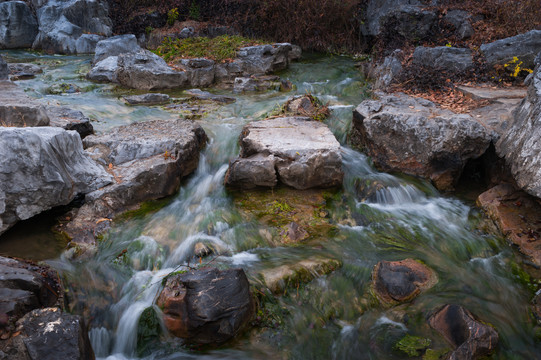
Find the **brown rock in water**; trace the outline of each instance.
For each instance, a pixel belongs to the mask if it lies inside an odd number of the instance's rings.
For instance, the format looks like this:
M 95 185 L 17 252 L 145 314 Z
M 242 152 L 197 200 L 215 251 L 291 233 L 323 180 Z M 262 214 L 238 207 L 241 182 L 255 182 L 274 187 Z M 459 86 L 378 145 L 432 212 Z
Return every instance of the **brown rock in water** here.
M 377 296 L 381 301 L 387 303 L 406 302 L 411 300 L 425 290 L 433 286 L 437 281 L 437 277 L 433 270 L 422 264 L 412 259 L 404 259 L 406 260 L 392 262 L 388 261 L 380 261 L 375 267 L 372 274 L 374 289 Z
M 538 200 L 521 190 L 518 190 L 510 184 L 501 184 L 483 193 L 478 197 L 477 202 L 478 206 L 482 207 L 490 218 L 496 223 L 500 230 L 510 242 L 517 246 L 522 254 L 526 255 L 536 266 L 541 266 L 541 205 Z
M 240 332 L 252 317 L 254 313 L 254 306 L 247 278 L 242 269 L 230 269 L 222 271 L 215 269 L 203 269 L 176 275 L 169 278 L 157 301 L 157 305 L 162 308 L 165 326 L 173 335 L 184 339 L 191 343 L 202 344 L 215 344 L 222 343 L 232 338 Z
M 459 360 L 478 359 L 493 352 L 498 343 L 499 336 L 495 329 L 488 325 L 482 323 L 474 318 L 473 314 L 463 307 L 456 305 L 446 305 L 428 319 L 429 325 L 441 334 L 455 349 L 448 358 L 450 360 Z

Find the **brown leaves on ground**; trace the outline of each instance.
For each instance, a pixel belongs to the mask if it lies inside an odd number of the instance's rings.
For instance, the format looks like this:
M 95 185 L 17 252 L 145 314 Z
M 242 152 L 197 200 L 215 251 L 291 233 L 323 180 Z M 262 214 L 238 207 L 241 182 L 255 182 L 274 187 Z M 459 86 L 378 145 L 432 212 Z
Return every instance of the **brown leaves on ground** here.
M 424 98 L 438 104 L 441 108 L 448 109 L 456 113 L 468 113 L 472 110 L 478 108 L 489 105 L 489 100 L 476 100 L 466 95 L 462 92 L 454 88 L 437 91 L 427 90 L 429 91 L 419 91 L 398 87 L 393 90 L 399 91 L 414 97 Z

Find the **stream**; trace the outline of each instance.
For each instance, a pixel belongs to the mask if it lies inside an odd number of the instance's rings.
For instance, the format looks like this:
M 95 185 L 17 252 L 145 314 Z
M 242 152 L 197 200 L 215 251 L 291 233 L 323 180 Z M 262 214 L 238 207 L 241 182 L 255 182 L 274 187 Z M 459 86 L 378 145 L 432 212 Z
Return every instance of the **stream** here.
M 444 339 L 427 325 L 426 318 L 430 312 L 445 304 L 452 303 L 462 305 L 498 330 L 500 342 L 492 359 L 541 359 L 541 343 L 535 339 L 529 307 L 532 292 L 519 267 L 520 257 L 503 239 L 481 231 L 482 216 L 469 200 L 440 194 L 427 181 L 375 171 L 366 155 L 347 147 L 347 135 L 354 107 L 367 96 L 365 83 L 351 58 L 309 55 L 279 75 L 297 86 L 291 94 L 272 91 L 254 94 L 233 94 L 229 91 L 210 89 L 215 93 L 235 96 L 237 102 L 215 108 L 198 119 L 209 138 L 196 172 L 185 180 L 176 196 L 153 203 L 152 209 L 120 221 L 100 240 L 98 253 L 90 259 L 72 260 L 59 250 L 45 253 L 29 243 L 45 241 L 41 246 L 59 248 L 50 232 L 43 237 L 18 234 L 18 246 L 0 239 L 0 252 L 42 260 L 58 270 L 65 282 L 70 311 L 84 316 L 96 358 L 112 360 L 145 359 L 406 359 L 407 355 L 396 350 L 394 345 L 407 334 L 431 339 L 430 348 L 435 350 L 449 348 Z M 239 152 L 237 140 L 243 126 L 250 121 L 263 118 L 293 95 L 310 92 L 330 107 L 332 114 L 326 122 L 342 145 L 344 186 L 327 196 L 325 206 L 332 229 L 329 236 L 319 236 L 295 246 L 278 246 L 264 235 L 269 226 L 254 218 L 247 218 L 239 209 L 232 194 L 223 187 L 223 179 L 229 163 Z M 315 256 L 338 258 L 344 265 L 335 271 L 289 291 L 283 296 L 268 299 L 263 311 L 257 314 L 259 325 L 219 348 L 196 348 L 183 346 L 180 341 L 162 334 L 144 344 L 138 343 L 138 325 L 141 316 L 149 306 L 159 314 L 160 309 L 153 305 L 165 275 L 178 269 L 179 265 L 198 262 L 193 255 L 196 243 L 203 243 L 218 250 L 219 255 L 202 259 L 219 267 L 243 267 L 250 278 L 261 270 L 294 263 Z M 16 82 L 31 96 L 51 104 L 58 104 L 79 110 L 92 119 L 97 134 L 113 127 L 139 121 L 177 118 L 179 114 L 159 107 L 126 106 L 119 96 L 133 92 L 110 85 L 90 83 L 82 75 L 90 68 L 90 58 L 78 56 L 50 56 L 27 52 L 1 52 L 8 61 L 39 63 L 45 71 L 34 79 Z M 420 260 L 435 271 L 439 278 L 438 284 L 409 303 L 389 308 L 376 304 L 370 296 L 371 270 L 379 260 L 402 260 L 407 258 Z M 51 85 L 64 82 L 81 88 L 81 93 L 52 95 L 47 90 Z M 365 184 L 365 194 L 359 194 L 359 184 Z M 164 93 L 182 97 L 182 91 Z M 275 194 L 268 190 L 269 202 Z

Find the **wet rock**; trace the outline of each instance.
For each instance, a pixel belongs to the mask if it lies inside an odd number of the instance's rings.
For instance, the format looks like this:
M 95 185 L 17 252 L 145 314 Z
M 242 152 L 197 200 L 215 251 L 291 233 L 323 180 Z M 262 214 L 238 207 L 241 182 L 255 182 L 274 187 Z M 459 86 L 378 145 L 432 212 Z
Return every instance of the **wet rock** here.
M 401 35 L 409 39 L 422 39 L 428 36 L 432 27 L 435 23 L 437 19 L 436 11 L 425 9 L 425 5 L 420 0 L 370 0 L 367 5 L 363 24 L 361 27 L 361 31 L 364 36 L 376 37 L 380 35 L 387 24 L 393 23 L 393 30 L 397 32 Z
M 414 52 L 412 62 L 414 64 L 444 71 L 451 73 L 463 72 L 473 67 L 473 58 L 471 50 L 464 48 L 457 48 L 444 46 L 434 47 L 435 48 L 425 47 L 417 47 Z
M 450 10 L 444 15 L 443 20 L 453 25 L 455 29 L 456 33 L 460 39 L 468 39 L 473 35 L 474 31 L 472 26 L 470 22 L 471 16 L 469 12 L 462 10 Z
M 66 94 L 72 94 L 77 93 L 81 91 L 81 89 L 76 86 L 77 85 L 66 83 L 61 83 L 59 84 L 55 84 L 50 87 L 49 86 L 48 93 L 51 94 L 55 95 Z
M 28 48 L 32 46 L 33 41 L 38 33 L 38 22 L 27 4 L 22 1 L 8 1 L 4 2 L 0 2 L 0 49 Z
M 81 140 L 79 134 L 59 128 L 48 127 L 32 128 L 0 128 L 0 158 L 5 159 L 0 165 L 0 234 L 20 220 L 25 220 L 35 215 L 60 205 L 67 205 L 79 194 L 86 194 L 110 183 L 113 179 L 104 169 L 100 167 L 83 152 Z
M 50 126 L 62 128 L 66 130 L 73 130 L 77 132 L 82 139 L 94 132 L 90 119 L 85 116 L 82 112 L 59 106 L 47 106 L 46 109 L 50 122 Z
M 541 293 L 538 293 L 534 298 L 532 301 L 533 308 L 534 312 L 534 315 L 536 319 L 538 324 L 541 325 Z
M 309 282 L 315 278 L 328 274 L 342 266 L 340 261 L 335 259 L 318 257 L 307 258 L 294 263 L 280 266 L 275 268 L 266 269 L 259 272 L 257 276 L 261 278 L 268 289 L 275 294 L 283 293 L 289 287 L 295 287 L 299 284 Z
M 266 91 L 272 88 L 276 88 L 282 85 L 278 76 L 272 76 L 264 75 L 262 76 L 239 77 L 235 78 L 234 83 L 233 90 L 238 93 L 243 92 L 249 92 Z
M 45 0 L 43 1 L 34 1 L 34 3 L 39 24 L 39 32 L 32 46 L 35 49 L 41 49 L 48 52 L 66 54 L 84 53 L 93 52 L 93 45 L 103 36 L 111 36 L 113 23 L 108 16 L 108 6 L 105 1 L 97 0 L 73 0 L 69 1 L 53 0 Z M 88 35 L 97 35 L 98 37 Z
M 374 268 L 372 275 L 374 290 L 377 296 L 382 302 L 390 304 L 405 302 L 412 300 L 422 292 L 434 286 L 437 281 L 437 276 L 430 268 L 412 259 L 408 259 L 400 261 L 380 261 Z
M 86 78 L 93 81 L 104 82 L 111 82 L 115 83 L 118 82 L 117 73 L 119 69 L 118 62 L 118 56 L 110 56 L 105 59 L 100 61 L 92 67 L 92 68 L 86 76 Z
M 541 66 L 537 66 L 534 72 L 528 88 L 528 93 L 526 98 L 522 102 L 514 113 L 514 118 L 508 130 L 500 139 L 496 144 L 496 151 L 499 156 L 505 159 L 506 164 L 508 165 L 517 183 L 523 190 L 536 197 L 541 198 L 541 144 L 538 140 L 541 136 Z
M 41 74 L 43 71 L 40 66 L 34 64 L 28 63 L 12 63 L 8 64 L 10 75 L 15 76 L 34 75 Z
M 309 236 L 308 232 L 301 227 L 296 222 L 292 222 L 285 226 L 285 227 L 282 231 L 281 235 L 285 237 L 288 243 L 289 242 L 298 243 L 308 238 Z
M 303 95 L 299 96 L 295 96 L 287 100 L 283 107 L 283 113 L 289 116 L 300 116 L 309 117 L 315 120 L 323 121 L 329 114 L 329 111 L 327 107 L 322 104 L 320 100 L 312 95 Z
M 15 320 L 32 310 L 41 307 L 53 306 L 56 302 L 61 292 L 60 282 L 55 272 L 45 266 L 39 266 L 8 258 L 0 257 L 0 314 L 5 314 Z
M 63 229 L 72 239 L 73 243 L 92 251 L 95 243 L 95 237 L 109 226 L 114 216 L 145 201 L 161 198 L 175 193 L 179 188 L 181 179 L 191 173 L 197 168 L 200 152 L 206 143 L 206 135 L 203 129 L 195 122 L 184 120 L 167 121 L 163 120 L 141 122 L 119 127 L 106 134 L 89 136 L 84 139 L 85 151 L 108 170 L 115 179 L 114 183 L 85 195 L 86 202 L 80 209 L 74 210 L 71 221 Z
M 64 313 L 58 308 L 46 308 L 44 309 L 37 309 L 27 314 L 17 322 L 17 329 L 18 335 L 6 341 L 1 343 L 2 350 L 10 359 L 33 360 L 73 359 L 92 360 L 95 358 L 84 322 L 81 317 Z
M 341 159 L 340 146 L 338 142 L 325 124 L 300 117 L 284 117 L 252 122 L 245 126 L 240 137 L 241 149 L 240 157 L 232 162 L 225 177 L 225 184 L 232 187 L 251 188 L 258 186 L 274 186 L 279 179 L 281 183 L 299 189 L 339 186 L 342 182 L 343 174 L 341 167 Z
M 541 229 L 539 225 L 541 222 L 541 204 L 533 197 L 509 184 L 501 184 L 481 194 L 477 199 L 477 203 L 496 224 L 500 230 L 510 242 L 518 247 L 521 253 L 527 256 L 530 261 L 537 266 L 541 266 Z
M 169 95 L 164 94 L 152 93 L 148 93 L 150 94 L 136 95 L 122 97 L 126 102 L 131 105 L 159 105 L 169 103 L 170 99 Z
M 498 343 L 499 337 L 495 329 L 475 319 L 472 313 L 460 306 L 456 305 L 446 305 L 429 318 L 428 322 L 430 326 L 440 333 L 455 349 L 448 358 L 449 360 L 470 359 L 479 359 L 492 353 L 495 349 Z
M 288 56 L 289 57 L 289 61 L 295 61 L 301 59 L 302 55 L 302 49 L 300 46 L 291 44 L 293 45 L 291 45 L 292 48 Z
M 9 81 L 0 81 L 0 125 L 5 126 L 31 127 L 36 126 L 47 126 L 49 123 L 49 118 L 44 107 L 35 100 L 27 96 L 22 89 L 15 84 Z
M 354 110 L 351 136 L 355 144 L 364 148 L 377 167 L 385 171 L 397 171 L 430 179 L 439 190 L 452 190 L 459 178 L 468 159 L 475 159 L 483 155 L 497 134 L 488 130 L 469 115 L 459 114 L 439 108 L 433 103 L 427 100 L 410 97 L 402 94 L 382 95 L 379 100 L 366 100 Z
M 168 278 L 162 291 L 157 301 L 157 305 L 163 309 L 163 317 L 165 326 L 175 336 L 186 339 L 189 343 L 206 344 L 215 344 L 222 343 L 231 339 L 241 332 L 245 326 L 251 319 L 254 313 L 254 306 L 247 279 L 243 269 L 231 269 L 222 271 L 215 269 L 202 269 L 172 276 Z
M 117 81 L 122 85 L 131 88 L 146 90 L 177 88 L 185 87 L 189 84 L 186 72 L 182 72 L 176 71 L 167 65 L 165 61 L 157 55 L 147 50 L 141 50 L 136 53 L 126 53 L 118 56 L 118 69 L 116 73 Z
M 95 50 L 95 54 L 93 60 L 93 65 L 112 56 L 117 56 L 122 54 L 131 53 L 135 53 L 142 50 L 140 46 L 138 45 L 136 37 L 132 33 L 127 35 L 120 35 L 112 37 L 99 41 L 96 46 Z
M 235 98 L 223 95 L 216 95 L 206 91 L 203 91 L 199 89 L 191 89 L 185 91 L 186 94 L 191 96 L 192 99 L 199 100 L 205 100 L 214 101 L 214 102 L 227 104 L 235 102 L 236 100 Z
M 481 45 L 480 50 L 483 54 L 488 64 L 492 66 L 497 65 L 502 65 L 511 62 L 515 56 L 523 63 L 520 67 L 533 69 L 535 65 L 534 60 L 536 56 L 541 50 L 541 30 L 533 30 L 523 34 L 495 41 L 491 43 Z
M 0 80 L 7 80 L 8 78 L 9 72 L 7 63 L 6 63 L 1 55 L 0 56 Z

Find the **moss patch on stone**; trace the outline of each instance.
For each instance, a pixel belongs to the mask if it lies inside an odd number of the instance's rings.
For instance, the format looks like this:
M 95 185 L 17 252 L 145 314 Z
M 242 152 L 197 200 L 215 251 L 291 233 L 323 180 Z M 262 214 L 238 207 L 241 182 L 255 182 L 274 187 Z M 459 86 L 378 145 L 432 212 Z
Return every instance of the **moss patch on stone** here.
M 428 348 L 431 344 L 431 340 L 429 339 L 419 337 L 417 336 L 407 335 L 395 344 L 394 349 L 403 353 L 410 357 L 417 357 L 421 355 L 424 350 Z

